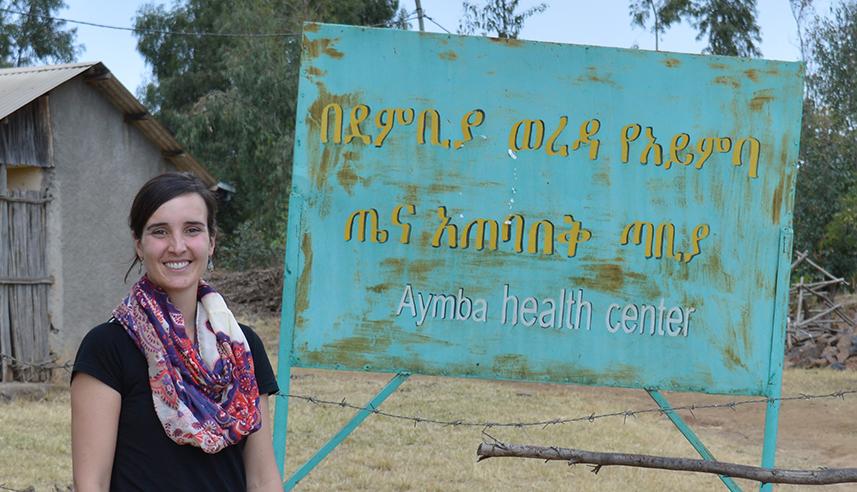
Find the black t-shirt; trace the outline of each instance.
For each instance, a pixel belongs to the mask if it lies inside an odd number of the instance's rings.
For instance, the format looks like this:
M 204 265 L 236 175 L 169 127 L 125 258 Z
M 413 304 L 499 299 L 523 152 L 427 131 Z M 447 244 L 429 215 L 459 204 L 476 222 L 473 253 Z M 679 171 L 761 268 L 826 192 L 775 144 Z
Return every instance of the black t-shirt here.
M 206 453 L 196 446 L 177 444 L 167 436 L 155 412 L 145 356 L 118 322 L 112 320 L 92 329 L 82 341 L 75 360 L 72 377 L 79 371 L 94 377 L 120 393 L 121 403 L 116 450 L 112 470 L 110 491 L 240 491 L 246 489 L 245 470 L 242 456 L 245 440 L 214 454 Z M 252 355 L 260 396 L 279 392 L 272 368 L 260 338 L 248 327 L 241 325 Z

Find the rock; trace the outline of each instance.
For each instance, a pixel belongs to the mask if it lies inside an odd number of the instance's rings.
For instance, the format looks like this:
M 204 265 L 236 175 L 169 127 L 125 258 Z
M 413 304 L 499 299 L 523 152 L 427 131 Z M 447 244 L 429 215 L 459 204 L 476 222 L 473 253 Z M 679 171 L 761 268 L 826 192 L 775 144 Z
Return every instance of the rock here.
M 852 336 L 849 334 L 843 334 L 838 337 L 836 342 L 836 346 L 838 353 L 836 356 L 838 362 L 842 363 L 846 361 L 850 356 L 852 351 Z
M 815 359 L 821 357 L 822 352 L 824 348 L 824 345 L 816 342 L 808 341 L 799 350 L 799 358 L 804 360 L 808 360 Z

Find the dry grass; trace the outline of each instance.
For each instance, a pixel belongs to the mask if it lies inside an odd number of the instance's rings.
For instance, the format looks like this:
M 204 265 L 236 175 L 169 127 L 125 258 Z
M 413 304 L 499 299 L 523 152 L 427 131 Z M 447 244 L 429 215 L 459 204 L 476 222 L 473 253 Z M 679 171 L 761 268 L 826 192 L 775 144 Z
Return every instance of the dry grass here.
M 509 459 L 495 459 L 476 464 L 475 449 L 483 437 L 480 428 L 444 427 L 406 422 L 372 416 L 300 483 L 298 490 L 378 490 L 382 491 L 495 489 L 502 490 L 724 490 L 716 476 L 625 468 L 604 468 L 596 477 L 588 467 Z M 643 391 L 434 378 L 414 376 L 383 404 L 385 411 L 441 419 L 516 421 L 570 417 L 654 406 Z M 70 484 L 68 392 L 54 391 L 41 401 L 22 401 L 0 404 L 0 485 L 15 489 L 53 490 Z M 603 451 L 630 452 L 695 457 L 694 451 L 663 416 L 647 415 L 625 420 L 618 418 L 540 428 L 491 428 L 491 435 L 505 442 L 564 446 Z M 857 429 L 850 421 L 857 397 L 841 399 L 784 403 L 780 431 L 779 465 L 793 467 L 846 466 L 857 457 L 857 445 L 847 440 Z M 752 464 L 759 463 L 764 406 L 754 405 L 735 410 L 709 410 L 683 415 L 720 460 Z M 298 468 L 350 418 L 354 412 L 291 401 L 289 407 L 287 474 Z M 390 376 L 295 369 L 292 373 L 291 392 L 362 404 L 369 400 L 386 382 Z M 792 370 L 785 373 L 785 393 L 825 393 L 857 387 L 857 374 L 849 372 Z M 276 321 L 270 318 L 250 319 L 267 343 L 270 353 L 275 353 Z M 675 405 L 693 402 L 726 402 L 732 398 L 680 394 L 668 396 Z M 756 486 L 746 482 L 747 490 Z
M 67 390 L 60 389 L 49 392 L 46 398 L 39 401 L 17 400 L 10 403 L 0 403 L 0 486 L 15 489 L 23 489 L 29 486 L 34 486 L 39 490 L 54 490 L 55 485 L 63 490 L 71 482 L 70 439 L 70 402 Z

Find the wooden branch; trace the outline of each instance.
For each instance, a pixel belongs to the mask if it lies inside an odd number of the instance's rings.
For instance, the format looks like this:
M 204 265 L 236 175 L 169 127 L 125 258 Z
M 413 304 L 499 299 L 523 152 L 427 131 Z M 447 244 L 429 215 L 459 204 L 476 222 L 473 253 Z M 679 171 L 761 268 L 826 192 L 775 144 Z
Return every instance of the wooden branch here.
M 837 280 L 839 279 L 811 260 L 810 258 L 806 257 L 805 260 L 811 265 L 830 279 L 833 280 Z
M 803 320 L 803 297 L 804 289 L 803 291 L 804 283 L 804 278 L 805 277 L 801 276 L 799 285 L 798 289 L 798 293 L 799 297 L 798 296 L 797 313 L 797 323 L 800 324 Z
M 808 255 L 808 251 L 798 252 L 798 257 L 791 265 L 791 269 L 793 269 L 805 259 Z
M 816 288 L 825 287 L 829 285 L 835 284 L 839 284 L 843 285 L 848 286 L 848 282 L 847 282 L 842 278 L 838 278 L 836 279 L 816 282 L 814 283 L 804 284 L 804 287 L 809 288 Z
M 798 293 L 800 291 L 811 289 L 817 289 L 829 286 L 834 284 L 847 286 L 849 285 L 844 279 L 840 278 L 835 280 L 828 280 L 811 283 L 804 283 L 802 280 L 800 284 L 793 285 L 790 289 L 790 294 Z M 803 277 L 800 278 L 803 280 Z
M 809 287 L 804 284 L 804 288 L 821 299 L 827 306 L 832 307 L 834 306 L 834 302 L 825 293 L 815 289 Z M 837 309 L 833 312 L 850 326 L 853 327 L 857 326 L 854 321 L 846 316 L 841 309 Z M 843 307 L 851 306 L 856 303 L 852 301 L 845 304 Z
M 635 454 L 594 452 L 576 449 L 497 443 L 481 443 L 477 449 L 478 462 L 493 457 L 511 457 L 566 461 L 570 464 L 590 464 L 595 465 L 593 472 L 597 473 L 604 465 L 627 466 L 669 470 L 708 473 L 752 480 L 764 483 L 772 483 L 810 485 L 821 485 L 857 482 L 857 468 L 806 470 L 767 469 L 753 466 L 714 461 Z
M 800 321 L 794 325 L 795 328 L 799 328 L 804 326 L 810 324 L 818 319 L 823 317 L 828 314 L 834 311 L 839 310 L 842 306 L 842 304 L 835 304 L 834 306 L 827 309 L 823 311 L 808 319 Z

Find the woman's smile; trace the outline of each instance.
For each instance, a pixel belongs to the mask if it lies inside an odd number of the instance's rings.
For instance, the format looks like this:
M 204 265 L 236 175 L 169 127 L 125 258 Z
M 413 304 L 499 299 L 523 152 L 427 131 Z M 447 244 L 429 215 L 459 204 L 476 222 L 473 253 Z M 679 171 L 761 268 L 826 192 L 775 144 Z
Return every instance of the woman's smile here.
M 170 269 L 173 270 L 182 270 L 190 264 L 190 261 L 184 260 L 186 261 L 177 261 L 163 263 Z

